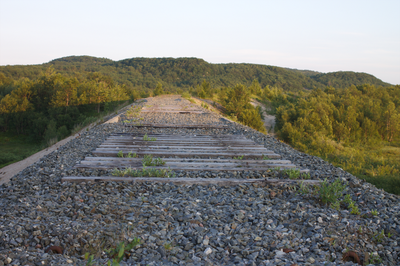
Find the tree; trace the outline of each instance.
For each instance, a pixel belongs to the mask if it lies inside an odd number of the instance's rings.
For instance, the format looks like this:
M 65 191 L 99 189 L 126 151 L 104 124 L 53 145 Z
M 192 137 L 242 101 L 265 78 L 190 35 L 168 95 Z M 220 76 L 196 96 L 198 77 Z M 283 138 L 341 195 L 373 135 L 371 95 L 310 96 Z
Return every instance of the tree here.
M 251 87 L 250 85 L 249 89 L 251 93 L 256 95 L 260 95 L 262 94 L 262 90 L 260 85 L 257 79 L 254 79 L 252 82 Z
M 162 85 L 159 81 L 157 84 L 157 86 L 154 91 L 154 96 L 156 96 L 164 94 L 163 87 L 162 89 Z
M 78 90 L 77 92 L 78 80 L 75 78 L 71 78 L 67 79 L 58 81 L 55 85 L 55 92 L 53 95 L 51 102 L 51 106 L 54 107 L 66 107 L 79 104 L 78 103 Z
M 246 87 L 247 86 L 245 86 L 241 84 L 237 84 L 235 87 L 227 90 L 226 97 L 224 100 L 224 107 L 226 108 L 226 112 L 229 114 L 234 115 L 237 117 L 243 112 L 245 108 L 250 102 L 250 95 Z

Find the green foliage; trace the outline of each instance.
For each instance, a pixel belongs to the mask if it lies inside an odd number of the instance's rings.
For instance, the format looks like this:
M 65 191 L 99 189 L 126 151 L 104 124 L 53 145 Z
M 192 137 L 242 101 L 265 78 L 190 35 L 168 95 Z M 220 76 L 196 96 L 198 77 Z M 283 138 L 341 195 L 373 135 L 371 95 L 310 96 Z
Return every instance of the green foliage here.
M 247 87 L 241 84 L 237 84 L 234 88 L 224 88 L 220 90 L 219 97 L 221 103 L 225 109 L 225 113 L 229 116 L 234 117 L 240 122 L 257 130 L 261 132 L 266 133 L 263 122 L 261 118 L 260 114 L 250 103 L 250 92 Z
M 352 214 L 359 215 L 360 213 L 358 208 L 359 207 L 355 205 L 355 201 L 354 203 L 352 200 L 350 201 L 348 206 L 351 211 L 349 212 Z
M 312 79 L 327 86 L 339 88 L 344 88 L 348 87 L 352 85 L 356 85 L 368 84 L 380 86 L 387 86 L 390 84 L 383 82 L 370 74 L 345 71 L 341 71 L 337 72 L 333 72 L 324 74 L 321 73 L 316 75 L 311 76 Z
M 377 233 L 379 232 L 375 232 L 373 237 L 374 241 L 378 242 L 382 242 L 383 241 L 385 237 L 384 231 L 382 228 L 381 232 Z
M 166 251 L 170 251 L 173 247 L 173 245 L 169 242 L 168 242 L 164 244 L 164 248 Z
M 185 92 L 181 94 L 182 98 L 186 99 L 192 103 L 196 103 L 195 102 L 191 97 L 190 93 L 186 92 Z
M 89 253 L 85 253 L 85 260 L 87 260 L 86 266 L 91 266 L 95 264 L 94 257 L 94 255 L 90 255 Z
M 124 101 L 129 99 L 128 95 L 124 87 L 117 84 L 109 77 L 96 72 L 92 73 L 81 73 L 75 72 L 70 75 L 63 75 L 57 72 L 51 66 L 41 72 L 36 73 L 31 80 L 26 77 L 14 80 L 8 77 L 7 83 L 0 83 L 0 127 L 0 131 L 10 132 L 18 135 L 22 134 L 27 135 L 34 141 L 43 143 L 49 145 L 67 136 L 77 127 L 85 122 L 88 117 L 99 116 L 105 111 L 111 111 L 116 108 Z
M 344 189 L 346 188 L 346 184 L 344 184 L 339 180 L 341 179 L 336 179 L 333 183 L 329 184 L 327 180 L 328 179 L 325 179 L 320 186 L 318 191 L 319 197 L 322 203 L 327 204 L 331 204 L 337 202 L 340 197 L 342 197 Z
M 114 176 L 118 176 L 122 177 L 126 176 L 135 177 L 175 177 L 175 173 L 171 170 L 169 168 L 167 169 L 161 169 L 149 168 L 143 167 L 143 169 L 137 169 L 127 168 L 123 170 L 115 169 L 113 170 L 112 175 Z
M 244 157 L 244 155 L 241 156 L 233 157 L 233 159 L 238 160 L 242 160 Z
M 209 106 L 205 103 L 201 103 L 201 107 L 203 107 L 205 109 L 209 109 Z
M 147 134 L 148 133 L 146 133 L 143 138 L 144 141 L 155 141 L 158 139 L 154 137 L 150 137 L 150 139 Z
M 299 192 L 302 194 L 307 194 L 309 193 L 309 189 L 307 185 L 308 184 L 306 184 L 303 182 L 302 181 L 299 185 Z
M 285 174 L 290 178 L 288 179 L 298 179 L 300 176 L 300 170 L 296 169 L 284 169 L 283 172 Z
M 144 158 L 142 160 L 142 165 L 145 166 L 161 166 L 165 164 L 165 161 L 162 160 L 162 158 L 153 158 L 152 155 L 144 155 Z
M 132 151 L 128 153 L 127 158 L 137 158 L 138 157 L 136 153 L 133 153 Z
M 378 257 L 380 256 L 376 254 L 376 255 L 372 253 L 370 253 L 369 256 L 369 261 L 366 263 L 371 264 L 381 264 L 383 262 L 382 258 Z
M 376 210 L 371 210 L 371 214 L 374 216 L 377 216 L 378 215 L 378 211 Z
M 301 176 L 303 179 L 311 179 L 310 173 L 306 172 L 307 173 L 302 173 Z
M 138 118 L 138 117 L 140 113 L 140 107 L 138 106 L 131 106 L 126 113 L 126 115 L 128 118 L 133 119 Z
M 340 201 L 336 201 L 332 203 L 331 203 L 330 207 L 333 209 L 338 210 L 340 210 Z
M 164 94 L 164 89 L 163 91 L 162 85 L 159 81 L 157 84 L 157 86 L 154 91 L 153 94 L 154 92 L 154 96 L 156 96 Z
M 400 87 L 396 86 L 384 88 L 378 88 L 368 85 L 354 86 L 344 89 L 335 89 L 330 87 L 323 90 L 318 89 L 311 91 L 309 95 L 297 99 L 279 107 L 276 112 L 276 127 L 278 137 L 301 151 L 321 157 L 371 183 L 392 193 L 400 194 Z
M 134 238 L 126 247 L 124 242 L 120 242 L 116 247 L 108 249 L 106 252 L 109 257 L 113 259 L 111 265 L 116 266 L 121 262 L 124 257 L 126 252 L 130 250 L 134 247 L 140 244 L 140 239 L 138 238 Z
M 121 150 L 117 153 L 117 157 L 123 158 L 124 156 L 122 150 Z
M 233 86 L 238 83 L 244 83 L 257 89 L 254 79 L 262 88 L 267 85 L 281 87 L 288 90 L 300 90 L 304 88 L 321 88 L 338 84 L 342 87 L 347 87 L 347 82 L 357 85 L 366 83 L 379 86 L 389 85 L 367 74 L 350 72 L 336 72 L 326 74 L 315 72 L 309 72 L 264 65 L 246 64 L 210 64 L 201 59 L 193 58 L 136 58 L 114 61 L 108 59 L 82 56 L 71 56 L 54 60 L 41 66 L 10 66 L 0 68 L 7 77 L 11 76 L 16 77 L 26 74 L 29 78 L 31 74 L 38 73 L 49 65 L 53 65 L 56 70 L 66 73 L 72 73 L 78 69 L 82 71 L 95 71 L 110 75 L 115 80 L 132 88 L 155 88 L 158 82 L 162 82 L 166 89 L 195 87 L 205 80 L 215 87 Z M 354 79 L 352 75 L 358 75 Z M 321 76 L 315 77 L 318 73 Z M 331 76 L 336 73 L 339 75 Z
M 135 237 L 131 242 L 127 244 L 126 246 L 124 242 L 122 242 L 118 243 L 117 246 L 110 248 L 105 251 L 108 256 L 108 257 L 112 260 L 107 262 L 107 266 L 119 266 L 124 257 L 128 255 L 128 251 L 129 251 L 136 246 L 140 244 L 140 239 Z M 87 261 L 86 266 L 91 266 L 96 264 L 95 260 L 94 259 L 94 255 L 90 255 L 90 254 L 86 252 L 84 256 Z
M 262 159 L 265 160 L 270 160 L 272 159 L 267 156 L 265 155 L 264 154 Z

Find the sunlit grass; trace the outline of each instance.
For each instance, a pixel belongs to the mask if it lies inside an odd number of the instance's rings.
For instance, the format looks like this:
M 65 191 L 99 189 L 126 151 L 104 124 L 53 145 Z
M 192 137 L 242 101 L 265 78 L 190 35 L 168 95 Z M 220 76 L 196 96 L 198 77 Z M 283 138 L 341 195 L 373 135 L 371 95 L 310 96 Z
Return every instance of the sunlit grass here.
M 399 141 L 394 142 L 382 142 L 374 146 L 350 148 L 345 148 L 336 154 L 335 155 L 331 154 L 326 157 L 326 159 L 336 166 L 340 167 L 358 177 L 390 193 L 400 195 L 400 148 Z

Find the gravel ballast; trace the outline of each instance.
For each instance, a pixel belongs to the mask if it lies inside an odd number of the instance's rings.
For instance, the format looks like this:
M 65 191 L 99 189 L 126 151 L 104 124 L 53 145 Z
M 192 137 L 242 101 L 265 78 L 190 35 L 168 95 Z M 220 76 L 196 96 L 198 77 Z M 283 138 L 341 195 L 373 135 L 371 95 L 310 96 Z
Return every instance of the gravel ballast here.
M 371 262 L 381 260 L 381 265 L 400 265 L 400 197 L 383 191 L 365 182 L 319 158 L 299 152 L 274 138 L 228 120 L 204 109 L 205 114 L 151 113 L 140 113 L 141 123 L 227 125 L 225 129 L 212 129 L 127 127 L 122 123 L 102 124 L 92 128 L 13 177 L 9 183 L 0 186 L 0 265 L 86 265 L 83 255 L 87 252 L 94 254 L 99 265 L 104 265 L 108 260 L 105 250 L 122 241 L 127 242 L 137 236 L 142 243 L 129 251 L 129 258 L 123 259 L 122 265 L 357 265 L 352 262 L 342 262 L 343 255 L 349 251 L 355 251 L 361 259 L 368 255 Z M 360 210 L 360 215 L 355 215 L 342 206 L 340 212 L 320 203 L 317 196 L 299 193 L 298 187 L 292 185 L 262 186 L 255 184 L 243 184 L 234 186 L 196 185 L 189 186 L 146 182 L 133 184 L 128 182 L 60 183 L 64 176 L 109 176 L 111 171 L 79 169 L 73 167 L 89 155 L 112 133 L 150 133 L 204 135 L 241 134 L 271 150 L 300 167 L 309 169 L 311 178 L 332 181 L 339 179 L 348 184 L 344 193 L 349 194 Z M 283 178 L 278 171 L 219 172 L 205 171 L 177 171 L 177 177 L 194 178 Z M 137 106 L 156 104 L 163 105 L 190 105 L 188 101 L 177 95 L 143 99 Z M 45 253 L 50 246 L 60 246 L 64 254 Z M 372 215 L 371 210 L 377 210 L 377 215 Z

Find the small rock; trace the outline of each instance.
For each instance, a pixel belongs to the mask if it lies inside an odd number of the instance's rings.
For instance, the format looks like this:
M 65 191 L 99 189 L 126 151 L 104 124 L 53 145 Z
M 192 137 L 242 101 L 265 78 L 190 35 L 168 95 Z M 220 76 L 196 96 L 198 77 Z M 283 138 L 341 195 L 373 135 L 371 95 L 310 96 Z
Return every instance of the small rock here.
M 212 249 L 209 247 L 207 247 L 204 252 L 205 255 L 208 255 L 212 253 Z

